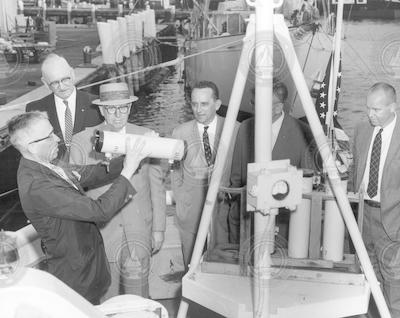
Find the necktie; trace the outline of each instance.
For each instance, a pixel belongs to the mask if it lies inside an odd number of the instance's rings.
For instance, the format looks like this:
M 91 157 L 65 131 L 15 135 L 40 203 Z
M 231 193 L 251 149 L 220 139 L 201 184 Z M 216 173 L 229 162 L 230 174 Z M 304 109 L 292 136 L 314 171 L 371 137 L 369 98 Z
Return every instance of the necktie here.
M 72 118 L 72 114 L 70 109 L 68 105 L 68 101 L 66 100 L 63 101 L 66 107 L 65 110 L 65 144 L 67 148 L 68 153 L 69 152 L 72 140 L 73 126 Z
M 378 187 L 379 173 L 380 157 L 381 153 L 382 139 L 381 132 L 382 134 L 383 129 L 381 128 L 375 137 L 371 153 L 370 163 L 369 178 L 367 190 L 367 194 L 368 194 L 370 198 L 372 198 L 376 196 Z
M 209 126 L 204 126 L 203 138 L 203 142 L 205 154 L 205 158 L 207 162 L 208 167 L 209 166 L 211 165 L 212 155 L 209 139 L 208 133 L 207 132 L 207 128 L 208 130 Z

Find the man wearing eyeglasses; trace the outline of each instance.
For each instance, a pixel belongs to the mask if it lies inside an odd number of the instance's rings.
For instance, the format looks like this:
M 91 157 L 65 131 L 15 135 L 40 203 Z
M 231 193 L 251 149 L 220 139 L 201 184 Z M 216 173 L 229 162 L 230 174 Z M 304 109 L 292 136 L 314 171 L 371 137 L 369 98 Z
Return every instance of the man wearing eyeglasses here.
M 145 157 L 143 141 L 133 144 L 127 143 L 127 152 L 124 162 L 122 157 L 114 159 L 110 164 L 109 174 L 102 165 L 96 165 L 86 169 L 79 167 L 61 166 L 53 163 L 57 156 L 59 138 L 55 134 L 45 112 L 32 111 L 13 117 L 8 123 L 8 128 L 11 144 L 22 154 L 17 175 L 18 187 L 20 199 L 23 210 L 40 237 L 47 257 L 48 271 L 73 289 L 94 304 L 98 304 L 101 296 L 105 293 L 110 283 L 110 274 L 103 243 L 97 224 L 108 220 L 128 202 L 137 192 L 129 181 L 137 169 L 141 160 Z M 114 180 L 109 190 L 102 195 L 101 199 L 93 200 L 85 195 L 82 187 L 94 187 Z
M 26 109 L 27 112 L 35 110 L 47 112 L 50 122 L 54 128 L 56 134 L 60 140 L 58 157 L 68 162 L 68 158 L 72 140 L 72 135 L 83 130 L 84 128 L 93 126 L 102 122 L 102 119 L 96 106 L 92 105 L 92 100 L 96 97 L 84 92 L 78 91 L 74 85 L 75 81 L 75 74 L 73 69 L 64 58 L 54 54 L 49 54 L 44 61 L 41 67 L 42 75 L 42 81 L 53 93 L 41 99 L 27 104 Z
M 163 173 L 158 159 L 146 158 L 140 164 L 140 170 L 130 179 L 137 192 L 136 197 L 111 220 L 101 226 L 101 233 L 104 239 L 106 251 L 112 273 L 112 283 L 104 299 L 118 295 L 122 286 L 121 292 L 139 295 L 143 297 L 149 297 L 149 291 L 148 278 L 150 270 L 150 257 L 161 248 L 164 238 L 166 214 L 166 200 Z M 105 154 L 93 151 L 93 137 L 96 130 L 117 132 L 123 134 L 147 135 L 156 133 L 147 128 L 128 123 L 129 116 L 132 102 L 138 99 L 134 96 L 130 96 L 127 83 L 109 83 L 100 86 L 100 98 L 92 102 L 98 105 L 105 121 L 98 126 L 87 128 L 73 137 L 73 145 L 71 149 L 71 162 L 76 163 L 92 164 L 107 160 Z M 103 194 L 110 186 L 106 186 L 86 192 L 90 197 L 96 198 Z

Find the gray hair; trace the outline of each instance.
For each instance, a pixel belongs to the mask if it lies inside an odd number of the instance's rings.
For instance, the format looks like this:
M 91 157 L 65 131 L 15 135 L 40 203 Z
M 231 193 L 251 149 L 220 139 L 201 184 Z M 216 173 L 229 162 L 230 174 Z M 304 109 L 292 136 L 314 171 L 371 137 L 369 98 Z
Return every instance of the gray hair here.
M 11 144 L 20 151 L 22 150 L 21 148 L 22 144 L 21 141 L 21 137 L 25 135 L 25 136 L 29 134 L 28 130 L 31 126 L 32 123 L 40 120 L 47 119 L 48 121 L 48 116 L 46 112 L 33 111 L 31 112 L 27 112 L 13 117 L 7 122 L 7 126 Z

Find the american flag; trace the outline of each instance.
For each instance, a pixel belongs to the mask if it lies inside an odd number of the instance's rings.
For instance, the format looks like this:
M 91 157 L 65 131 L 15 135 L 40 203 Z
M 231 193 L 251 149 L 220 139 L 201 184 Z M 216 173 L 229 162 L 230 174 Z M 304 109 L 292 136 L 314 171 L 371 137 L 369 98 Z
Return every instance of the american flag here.
M 335 95 L 332 117 L 333 128 L 331 127 L 331 123 L 327 122 L 327 116 L 329 101 L 329 94 L 333 55 L 335 55 L 332 52 L 328 63 L 323 81 L 321 85 L 317 96 L 315 105 L 320 122 L 324 129 L 325 133 L 331 137 L 332 147 L 336 154 L 336 161 L 339 171 L 344 173 L 347 169 L 351 161 L 351 158 L 349 138 L 344 131 L 337 119 L 338 113 L 338 103 L 341 86 L 341 58 L 339 62 L 339 67 L 336 84 Z M 327 130 L 333 130 L 330 132 Z
M 321 84 L 316 101 L 316 109 L 321 123 L 324 128 L 325 133 L 327 129 L 327 127 L 331 124 L 326 122 L 326 119 L 328 110 L 329 98 L 330 76 L 332 65 L 332 60 L 333 54 L 332 52 L 328 63 L 323 81 Z M 343 129 L 337 120 L 337 112 L 341 81 L 341 59 L 339 63 L 339 68 L 337 78 L 337 83 L 335 92 L 336 92 L 335 96 L 334 105 L 332 116 L 333 124 L 335 128 Z

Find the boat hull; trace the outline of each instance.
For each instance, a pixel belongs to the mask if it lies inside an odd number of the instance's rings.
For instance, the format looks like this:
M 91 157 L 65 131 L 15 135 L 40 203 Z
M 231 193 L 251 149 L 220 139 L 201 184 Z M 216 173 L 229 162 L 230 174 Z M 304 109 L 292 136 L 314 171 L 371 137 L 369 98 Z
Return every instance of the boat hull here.
M 197 81 L 204 80 L 210 80 L 217 84 L 220 92 L 220 97 L 223 105 L 228 105 L 240 57 L 244 35 L 223 36 L 194 40 L 189 40 L 185 42 L 185 50 L 186 54 L 185 65 L 185 75 L 186 85 L 191 88 Z M 332 41 L 330 37 L 324 33 L 317 31 L 314 37 L 310 31 L 298 39 L 292 37 L 292 41 L 300 64 L 304 70 L 305 79 L 309 88 L 311 89 L 316 80 L 322 80 L 331 52 Z M 304 116 L 304 112 L 293 81 L 290 74 L 291 61 L 285 61 L 283 50 L 275 37 L 274 52 L 274 77 L 284 82 L 288 86 L 289 95 L 285 106 L 287 111 L 297 118 Z M 254 58 L 251 50 L 248 60 L 250 64 L 249 72 L 247 81 L 241 104 L 241 110 L 252 113 L 254 112 L 250 103 L 250 89 L 255 86 L 255 77 L 257 73 L 254 66 Z M 206 53 L 197 54 L 204 51 Z

